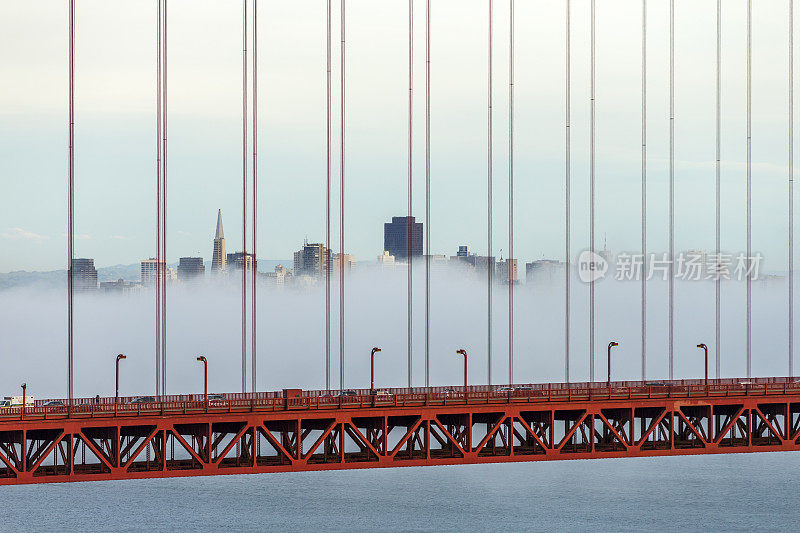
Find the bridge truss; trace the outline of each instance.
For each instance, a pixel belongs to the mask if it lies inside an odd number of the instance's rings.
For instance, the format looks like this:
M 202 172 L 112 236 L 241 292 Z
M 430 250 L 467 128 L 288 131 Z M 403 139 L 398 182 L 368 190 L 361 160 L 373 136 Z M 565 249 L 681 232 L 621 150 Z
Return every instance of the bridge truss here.
M 43 407 L 7 409 L 0 417 L 0 485 L 57 482 L 408 466 L 443 465 L 556 460 L 800 450 L 800 384 L 789 378 L 770 378 L 748 382 L 724 380 L 658 383 L 573 384 L 539 385 L 504 391 L 487 387 L 415 390 L 375 396 L 364 390 L 352 395 L 333 395 L 312 391 L 293 398 L 286 394 L 232 395 L 223 400 L 204 401 L 203 397 L 165 398 L 146 404 L 85 401 L 69 407 Z

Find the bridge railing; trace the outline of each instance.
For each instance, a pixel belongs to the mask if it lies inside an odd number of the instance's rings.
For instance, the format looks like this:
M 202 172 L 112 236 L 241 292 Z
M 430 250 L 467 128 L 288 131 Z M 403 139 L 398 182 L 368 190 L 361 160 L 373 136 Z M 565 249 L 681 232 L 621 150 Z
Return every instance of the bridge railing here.
M 731 378 L 706 380 L 640 381 L 597 382 L 500 385 L 447 386 L 424 388 L 347 389 L 342 391 L 303 391 L 292 389 L 292 394 L 282 391 L 251 393 L 210 393 L 207 403 L 204 394 L 154 396 L 102 397 L 74 399 L 70 406 L 67 400 L 38 400 L 34 406 L 0 408 L 0 420 L 18 420 L 24 416 L 35 418 L 114 416 L 138 416 L 143 414 L 170 413 L 269 411 L 300 409 L 365 408 L 416 405 L 443 405 L 471 403 L 535 402 L 570 401 L 600 399 L 636 399 L 674 397 L 694 397 L 728 395 L 800 394 L 800 379 L 788 377 L 771 377 L 767 378 Z

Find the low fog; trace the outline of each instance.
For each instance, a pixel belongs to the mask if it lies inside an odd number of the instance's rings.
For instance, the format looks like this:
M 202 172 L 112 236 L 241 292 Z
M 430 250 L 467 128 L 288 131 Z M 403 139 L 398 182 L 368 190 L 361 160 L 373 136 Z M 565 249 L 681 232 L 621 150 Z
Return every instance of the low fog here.
M 148 289 L 135 294 L 77 294 L 75 298 L 75 396 L 114 395 L 114 356 L 121 352 L 128 356 L 121 364 L 121 395 L 153 394 L 154 388 L 154 292 Z M 168 394 L 202 392 L 202 366 L 194 359 L 201 354 L 209 359 L 209 391 L 238 392 L 241 386 L 241 286 L 233 280 L 228 284 L 171 285 L 168 296 Z M 23 381 L 37 398 L 66 395 L 66 290 L 17 289 L 0 292 L 0 395 L 16 394 Z M 276 390 L 286 387 L 325 388 L 324 355 L 325 284 L 322 279 L 315 287 L 269 286 L 263 281 L 258 290 L 258 390 Z M 346 278 L 345 388 L 369 387 L 369 353 L 374 345 L 384 350 L 376 356 L 376 387 L 406 386 L 406 269 L 383 270 L 357 269 Z M 473 274 L 433 268 L 431 284 L 430 385 L 454 385 L 462 382 L 462 363 L 457 348 L 468 350 L 469 384 L 487 383 L 486 316 L 486 280 Z M 523 283 L 515 288 L 514 381 L 518 383 L 564 381 L 564 286 L 562 281 Z M 640 283 L 605 279 L 596 284 L 597 304 L 595 379 L 606 379 L 606 344 L 611 339 L 621 342 L 613 357 L 613 379 L 640 379 Z M 694 346 L 703 341 L 710 347 L 710 375 L 714 376 L 714 283 L 707 281 L 676 282 L 675 378 L 702 377 L 703 353 Z M 775 278 L 753 283 L 753 376 L 787 374 L 787 279 Z M 745 283 L 725 280 L 722 285 L 722 329 L 721 368 L 723 377 L 745 376 Z M 648 283 L 648 379 L 667 378 L 667 283 L 659 280 Z M 588 380 L 588 285 L 572 279 L 571 381 Z M 508 373 L 507 285 L 494 286 L 493 382 L 506 384 Z M 414 271 L 414 386 L 424 385 L 424 264 Z M 331 372 L 333 388 L 338 388 L 338 279 L 334 275 L 332 290 Z

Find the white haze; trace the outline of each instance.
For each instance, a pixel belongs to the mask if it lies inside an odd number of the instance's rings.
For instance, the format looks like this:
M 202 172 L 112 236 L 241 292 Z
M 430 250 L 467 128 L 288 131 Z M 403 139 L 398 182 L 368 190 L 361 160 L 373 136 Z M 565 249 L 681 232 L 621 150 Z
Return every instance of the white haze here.
M 114 395 L 114 355 L 124 352 L 128 357 L 121 366 L 121 395 L 150 394 L 154 389 L 154 294 L 149 291 L 130 295 L 77 295 L 75 301 L 75 396 Z M 202 366 L 194 359 L 201 354 L 209 358 L 209 389 L 227 393 L 241 390 L 241 289 L 235 282 L 228 286 L 170 287 L 168 299 L 168 394 L 202 391 Z M 66 392 L 66 291 L 14 290 L 0 293 L 0 396 L 15 393 L 23 381 L 37 398 L 63 396 Z M 346 281 L 345 388 L 369 387 L 369 350 L 375 345 L 384 349 L 376 358 L 376 386 L 401 387 L 407 384 L 406 315 L 406 269 L 388 271 L 355 271 Z M 324 388 L 324 281 L 311 289 L 260 287 L 258 294 L 258 390 L 277 390 L 285 387 Z M 431 286 L 430 385 L 461 384 L 463 368 L 455 350 L 463 347 L 469 351 L 469 383 L 487 383 L 485 279 L 433 268 Z M 514 378 L 516 383 L 564 381 L 564 293 L 562 281 L 522 284 L 515 289 Z M 640 378 L 640 283 L 605 280 L 597 283 L 596 380 L 606 379 L 606 343 L 613 338 L 622 344 L 614 352 L 613 379 Z M 695 345 L 703 341 L 711 347 L 710 373 L 714 376 L 714 287 L 712 282 L 676 283 L 675 378 L 702 377 L 702 355 Z M 787 374 L 787 279 L 754 282 L 753 287 L 753 376 Z M 744 282 L 723 282 L 722 376 L 745 376 L 745 347 Z M 667 378 L 666 282 L 655 281 L 648 284 L 648 379 Z M 571 381 L 588 380 L 588 289 L 577 278 L 573 280 L 571 366 Z M 494 286 L 493 382 L 506 384 L 508 373 L 507 286 Z M 414 386 L 424 385 L 424 267 L 414 271 Z M 338 282 L 334 276 L 332 292 L 331 348 L 332 388 L 338 388 Z

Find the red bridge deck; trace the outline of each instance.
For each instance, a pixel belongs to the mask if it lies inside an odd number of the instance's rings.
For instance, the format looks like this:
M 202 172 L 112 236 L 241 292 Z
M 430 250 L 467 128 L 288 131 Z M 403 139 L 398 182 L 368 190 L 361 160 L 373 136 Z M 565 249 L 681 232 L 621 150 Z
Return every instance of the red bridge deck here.
M 388 394 L 373 395 L 367 390 L 331 394 L 324 391 L 306 391 L 297 397 L 282 393 L 214 395 L 206 404 L 202 395 L 162 397 L 148 403 L 130 403 L 130 398 L 79 399 L 69 406 L 0 409 L 0 484 L 10 484 L 359 468 L 670 455 L 800 450 L 800 384 L 793 378 L 762 378 L 750 380 L 703 380 L 650 383 L 638 382 L 528 385 L 506 390 L 486 386 L 418 389 L 388 389 Z

